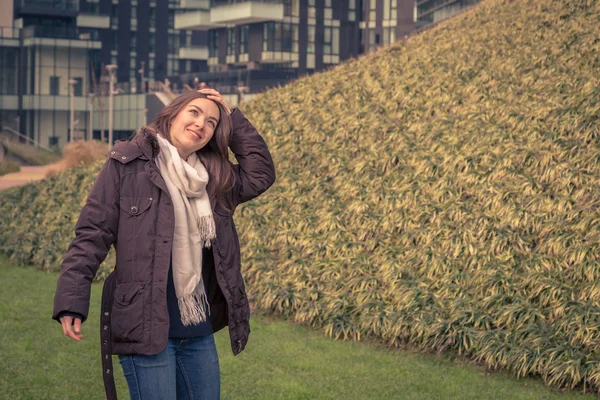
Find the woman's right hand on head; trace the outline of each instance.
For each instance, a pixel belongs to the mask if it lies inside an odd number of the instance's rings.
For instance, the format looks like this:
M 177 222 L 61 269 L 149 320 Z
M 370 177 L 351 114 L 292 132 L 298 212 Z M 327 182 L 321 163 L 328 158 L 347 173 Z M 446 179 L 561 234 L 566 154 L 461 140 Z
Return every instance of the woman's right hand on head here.
M 60 318 L 64 335 L 69 337 L 78 342 L 83 338 L 83 334 L 80 333 L 81 327 L 81 319 L 70 316 L 64 316 Z

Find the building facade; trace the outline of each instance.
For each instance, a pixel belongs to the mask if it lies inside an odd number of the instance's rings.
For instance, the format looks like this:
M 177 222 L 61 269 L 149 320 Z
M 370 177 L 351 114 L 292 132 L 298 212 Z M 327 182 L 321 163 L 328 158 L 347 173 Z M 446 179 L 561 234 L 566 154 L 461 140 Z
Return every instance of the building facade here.
M 302 75 L 316 72 L 405 38 L 417 29 L 449 17 L 480 0 L 207 0 L 182 0 L 180 10 L 175 17 L 175 28 L 193 32 L 188 43 L 180 49 L 181 55 L 192 51 L 205 57 L 205 63 L 201 62 L 191 75 L 180 74 L 187 84 L 195 77 L 205 81 L 215 81 L 227 86 L 248 86 L 250 92 L 261 91 L 269 83 L 273 86 Z M 263 76 L 271 76 L 271 82 L 265 82 Z
M 92 137 L 105 140 L 109 124 L 109 65 L 113 65 L 117 92 L 114 98 L 114 139 L 125 138 L 155 114 L 167 100 L 155 90 L 179 92 L 204 82 L 220 91 L 231 105 L 273 86 L 285 83 L 302 75 L 316 72 L 405 38 L 417 29 L 442 20 L 480 0 L 326 0 L 0 0 L 3 12 L 0 16 L 0 128 L 18 131 L 43 146 L 64 146 L 69 140 Z

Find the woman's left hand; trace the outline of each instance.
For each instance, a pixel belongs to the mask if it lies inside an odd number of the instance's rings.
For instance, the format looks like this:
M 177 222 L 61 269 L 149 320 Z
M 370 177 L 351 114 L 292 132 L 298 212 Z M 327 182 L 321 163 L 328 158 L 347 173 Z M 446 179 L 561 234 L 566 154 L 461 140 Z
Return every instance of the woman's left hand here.
M 228 115 L 232 114 L 231 113 L 231 110 L 224 99 L 222 98 L 220 93 L 217 91 L 213 89 L 209 88 L 206 88 L 198 90 L 198 92 L 209 95 L 208 96 L 208 98 L 221 104 L 226 110 Z

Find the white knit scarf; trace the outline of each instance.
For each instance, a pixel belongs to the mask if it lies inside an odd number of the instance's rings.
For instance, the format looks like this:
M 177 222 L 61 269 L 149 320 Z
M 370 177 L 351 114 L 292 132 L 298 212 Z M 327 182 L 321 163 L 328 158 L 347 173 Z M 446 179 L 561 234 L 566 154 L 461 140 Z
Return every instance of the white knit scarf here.
M 215 223 L 206 187 L 209 181 L 208 171 L 194 152 L 189 156 L 187 162 L 181 158 L 175 146 L 159 135 L 157 135 L 160 150 L 157 160 L 158 167 L 167 187 L 174 206 L 175 226 L 172 249 L 172 267 L 174 284 L 183 325 L 187 326 L 205 321 L 209 307 L 202 277 L 202 247 L 210 247 L 212 238 L 216 237 Z

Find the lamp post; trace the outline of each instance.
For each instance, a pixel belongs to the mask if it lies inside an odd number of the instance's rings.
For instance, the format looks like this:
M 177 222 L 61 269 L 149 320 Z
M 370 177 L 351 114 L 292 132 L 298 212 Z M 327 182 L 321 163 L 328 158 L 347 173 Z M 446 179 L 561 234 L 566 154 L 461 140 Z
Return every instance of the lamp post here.
M 89 124 L 88 135 L 88 139 L 90 142 L 93 138 L 93 101 L 94 93 L 88 93 L 90 110 L 89 113 Z
M 71 133 L 67 141 L 68 142 L 72 141 L 74 136 L 74 123 L 75 125 L 74 118 L 74 88 L 77 81 L 71 78 L 68 82 L 70 86 L 70 131 Z
M 109 151 L 112 147 L 113 139 L 113 113 L 114 81 L 114 72 L 117 68 L 117 65 L 112 64 L 106 66 L 107 71 L 108 70 L 110 78 L 109 91 L 109 132 L 108 145 Z

